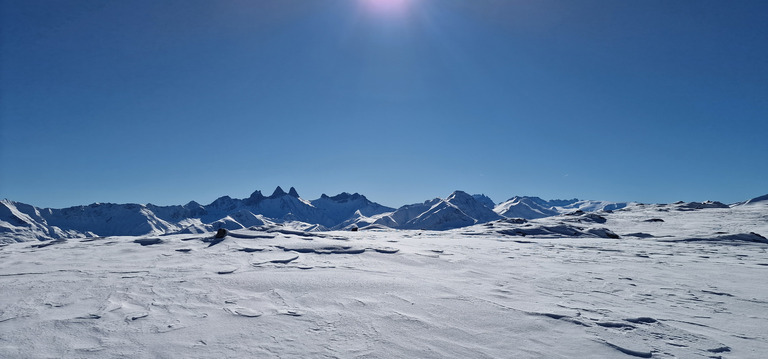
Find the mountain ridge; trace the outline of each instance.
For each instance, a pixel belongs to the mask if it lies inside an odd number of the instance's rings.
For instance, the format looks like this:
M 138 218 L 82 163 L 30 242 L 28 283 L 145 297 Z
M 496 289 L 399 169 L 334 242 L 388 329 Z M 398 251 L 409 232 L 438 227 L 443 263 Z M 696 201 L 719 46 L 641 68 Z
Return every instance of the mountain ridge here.
M 484 195 L 471 195 L 458 189 L 445 198 L 436 198 L 419 203 L 405 205 L 395 209 L 370 201 L 362 194 L 343 192 L 334 196 L 323 194 L 316 200 L 303 200 L 293 186 L 286 193 L 279 185 L 270 196 L 264 196 L 260 190 L 255 191 L 248 197 L 241 200 L 223 195 L 205 206 L 193 200 L 183 205 L 160 206 L 152 204 L 134 204 L 96 203 L 58 209 L 38 207 L 5 199 L 0 202 L 0 243 L 5 242 L 127 235 L 133 236 L 212 232 L 222 228 L 230 230 L 263 226 L 287 225 L 299 230 L 342 230 L 372 226 L 378 228 L 440 230 L 460 228 L 507 218 L 533 219 L 553 216 L 579 211 L 585 212 L 618 210 L 634 203 L 586 200 L 544 200 L 538 197 L 515 196 L 494 206 L 492 200 Z M 716 202 L 691 202 L 679 208 L 690 209 L 729 206 Z M 732 206 L 766 202 L 767 195 L 731 205 Z

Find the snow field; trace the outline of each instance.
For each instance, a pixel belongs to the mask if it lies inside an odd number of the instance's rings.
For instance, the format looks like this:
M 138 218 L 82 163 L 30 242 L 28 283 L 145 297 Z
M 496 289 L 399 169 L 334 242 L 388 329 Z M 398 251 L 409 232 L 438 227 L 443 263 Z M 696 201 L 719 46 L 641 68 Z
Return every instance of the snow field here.
M 353 232 L 235 231 L 216 244 L 204 235 L 75 239 L 40 247 L 27 242 L 0 246 L 0 357 L 19 358 L 57 357 L 96 358 L 126 357 L 353 357 L 490 358 L 723 357 L 760 358 L 768 349 L 768 288 L 762 284 L 768 269 L 768 244 L 740 241 L 671 242 L 666 240 L 708 233 L 710 217 L 723 217 L 713 209 L 693 212 L 658 212 L 665 222 L 644 222 L 656 209 L 638 209 L 608 214 L 605 225 L 618 234 L 646 231 L 656 238 L 524 237 L 498 234 L 507 222 L 442 232 L 379 230 Z M 761 210 L 753 211 L 725 226 L 739 233 L 761 227 Z

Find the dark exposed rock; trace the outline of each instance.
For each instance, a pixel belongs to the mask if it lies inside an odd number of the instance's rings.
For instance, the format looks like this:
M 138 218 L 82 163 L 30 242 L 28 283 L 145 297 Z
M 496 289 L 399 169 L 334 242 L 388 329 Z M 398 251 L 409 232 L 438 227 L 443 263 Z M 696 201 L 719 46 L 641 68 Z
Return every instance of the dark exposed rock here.
M 643 238 L 653 238 L 654 236 L 650 234 L 641 232 L 638 232 L 634 233 L 629 233 L 624 235 L 630 237 Z
M 626 321 L 637 324 L 645 324 L 656 323 L 657 321 L 656 319 L 649 317 L 640 317 L 636 318 L 629 318 L 625 319 Z
M 159 244 L 163 242 L 162 239 L 158 238 L 145 238 L 141 239 L 137 239 L 132 242 L 137 243 L 143 246 L 147 246 L 152 245 Z
M 279 186 L 277 186 L 272 195 L 269 196 L 269 198 L 277 198 L 286 195 L 286 192 Z
M 503 219 L 499 221 L 501 222 L 517 224 L 523 224 L 528 222 L 529 221 L 523 218 L 506 218 L 508 219 Z
M 702 209 L 717 208 L 729 208 L 731 207 L 721 202 L 715 201 L 706 201 L 704 202 L 696 202 L 682 203 L 680 204 L 676 203 L 677 207 L 677 210 L 682 211 L 698 210 Z
M 53 240 L 45 241 L 45 242 L 41 244 L 33 245 L 31 247 L 39 248 L 43 248 L 49 246 L 57 244 L 65 243 L 67 242 L 66 239 L 56 239 L 58 240 Z
M 666 222 L 662 219 L 658 218 L 651 218 L 653 219 L 649 219 L 642 221 L 645 222 Z

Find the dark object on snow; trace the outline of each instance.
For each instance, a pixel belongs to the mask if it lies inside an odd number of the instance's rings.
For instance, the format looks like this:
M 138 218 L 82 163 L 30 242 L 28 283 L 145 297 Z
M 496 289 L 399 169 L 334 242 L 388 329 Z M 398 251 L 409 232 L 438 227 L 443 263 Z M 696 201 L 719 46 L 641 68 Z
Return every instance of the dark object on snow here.
M 67 240 L 65 239 L 56 239 L 58 240 L 53 240 L 45 241 L 47 242 L 40 244 L 30 246 L 32 247 L 39 248 L 43 248 L 49 246 L 57 244 L 66 243 Z
M 654 236 L 650 234 L 641 232 L 638 232 L 634 233 L 629 233 L 625 235 L 631 237 L 644 238 L 653 238 Z
M 356 227 L 351 227 L 350 230 L 351 231 L 355 232 L 358 231 L 358 227 L 354 226 Z
M 731 207 L 721 202 L 713 201 L 707 201 L 703 202 L 692 202 L 679 204 L 677 203 L 674 204 L 678 205 L 677 210 L 682 211 L 687 211 L 704 209 L 715 208 L 729 208 Z
M 506 218 L 498 221 L 503 222 L 515 224 L 523 224 L 528 222 L 529 221 L 523 218 Z
M 134 240 L 134 243 L 137 243 L 143 246 L 147 246 L 152 245 L 159 244 L 163 242 L 162 239 L 158 238 L 145 238 L 141 239 L 138 239 Z
M 662 219 L 658 218 L 654 218 L 650 219 L 644 220 L 644 222 L 666 222 Z
M 215 237 L 211 238 L 203 239 L 203 242 L 205 242 L 209 243 L 209 247 L 213 246 L 223 241 L 228 234 L 227 230 L 223 228 L 220 228 L 214 236 Z

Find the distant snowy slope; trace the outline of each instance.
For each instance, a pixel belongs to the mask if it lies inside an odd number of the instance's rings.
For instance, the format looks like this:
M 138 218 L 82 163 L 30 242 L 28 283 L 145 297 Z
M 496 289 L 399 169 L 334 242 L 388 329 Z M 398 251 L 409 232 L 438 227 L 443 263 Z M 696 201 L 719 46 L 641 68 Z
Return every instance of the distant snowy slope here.
M 574 199 L 568 200 L 544 200 L 538 197 L 516 196 L 498 205 L 493 209 L 498 214 L 508 218 L 520 218 L 531 219 L 548 217 L 580 210 L 586 212 L 590 212 L 604 210 L 615 210 L 626 207 L 629 203 Z
M 19 242 L 37 239 L 56 239 L 83 236 L 75 231 L 67 231 L 55 226 L 49 225 L 46 220 L 42 217 L 38 208 L 22 203 L 5 200 L 0 201 L 0 243 L 15 242 Z
M 562 206 L 555 206 L 556 209 L 562 213 L 565 213 L 576 210 L 580 210 L 585 212 L 606 211 L 611 211 L 620 209 L 625 207 L 629 204 L 625 202 L 610 202 L 606 201 L 586 200 L 578 200 L 578 201 Z
M 407 223 L 427 211 L 441 201 L 440 197 L 420 203 L 407 205 L 402 206 L 392 213 L 382 217 L 375 221 L 374 224 L 381 225 L 392 228 L 402 228 Z
M 17 204 L 18 208 L 24 209 L 26 213 L 35 215 L 26 218 L 33 220 L 37 226 L 45 226 L 65 229 L 69 233 L 78 232 L 83 234 L 90 233 L 95 233 L 102 236 L 127 235 L 160 234 L 179 229 L 172 224 L 159 218 L 145 205 L 131 204 L 120 204 L 104 203 L 58 209 L 40 209 L 24 204 Z
M 495 203 L 492 199 L 487 196 L 483 194 L 475 194 L 471 196 L 480 203 L 491 209 L 495 208 L 496 204 Z
M 468 216 L 474 219 L 478 223 L 483 223 L 496 220 L 503 218 L 496 213 L 490 208 L 486 204 L 490 199 L 486 197 L 480 197 L 472 196 L 462 191 L 454 191 L 445 201 L 455 206 Z
M 178 229 L 174 224 L 159 218 L 146 205 L 134 204 L 119 204 L 106 203 L 73 207 L 62 209 L 46 209 L 42 211 L 49 224 L 82 232 L 92 232 L 102 236 L 157 234 L 167 233 Z
M 494 211 L 501 216 L 509 218 L 519 218 L 532 219 L 553 216 L 559 214 L 559 212 L 545 201 L 537 197 L 520 197 L 516 196 L 506 201 L 501 203 L 494 208 Z
M 744 205 L 757 204 L 768 204 L 768 194 L 765 195 L 753 198 L 743 203 Z

